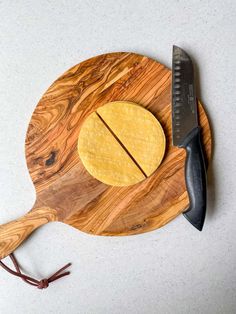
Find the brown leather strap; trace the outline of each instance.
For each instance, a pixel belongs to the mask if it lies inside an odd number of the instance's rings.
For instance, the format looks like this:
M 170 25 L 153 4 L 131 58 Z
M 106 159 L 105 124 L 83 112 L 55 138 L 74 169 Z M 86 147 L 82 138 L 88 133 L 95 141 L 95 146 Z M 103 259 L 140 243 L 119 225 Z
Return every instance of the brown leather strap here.
M 31 285 L 35 286 L 39 289 L 44 289 L 48 287 L 50 283 L 62 277 L 69 275 L 70 273 L 69 271 L 62 273 L 62 272 L 70 266 L 71 266 L 71 263 L 66 264 L 65 266 L 60 269 L 55 273 L 47 279 L 47 278 L 41 280 L 37 280 L 22 273 L 20 269 L 20 267 L 13 253 L 12 253 L 9 255 L 13 263 L 16 270 L 17 271 L 15 271 L 11 269 L 4 263 L 0 260 L 0 266 L 1 266 L 7 271 L 13 275 L 18 277 L 20 278 L 27 283 Z

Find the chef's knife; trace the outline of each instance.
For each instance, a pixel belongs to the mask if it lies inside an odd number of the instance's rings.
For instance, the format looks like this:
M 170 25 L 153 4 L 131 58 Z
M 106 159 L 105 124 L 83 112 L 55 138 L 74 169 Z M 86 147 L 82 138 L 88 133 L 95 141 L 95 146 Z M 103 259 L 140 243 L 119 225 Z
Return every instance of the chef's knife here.
M 176 46 L 173 46 L 172 67 L 172 133 L 173 145 L 186 149 L 185 176 L 186 185 L 190 203 L 189 208 L 183 213 L 190 223 L 200 231 L 202 230 L 204 222 L 206 210 L 206 176 L 205 163 L 202 146 L 201 137 L 201 129 L 198 120 L 197 99 L 196 101 L 194 78 L 194 71 L 192 61 L 185 51 Z

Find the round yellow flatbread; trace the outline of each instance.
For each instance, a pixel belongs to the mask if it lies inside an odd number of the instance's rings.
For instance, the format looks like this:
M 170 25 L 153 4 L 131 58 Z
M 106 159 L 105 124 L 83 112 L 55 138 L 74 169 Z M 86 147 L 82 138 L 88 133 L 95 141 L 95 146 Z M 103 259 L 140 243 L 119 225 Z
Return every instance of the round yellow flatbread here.
M 162 128 L 160 124 L 153 114 L 141 106 L 131 102 L 121 101 L 117 101 L 106 104 L 99 108 L 88 117 L 83 124 L 79 135 L 78 144 L 78 152 L 84 166 L 91 175 L 103 183 L 114 186 L 128 186 L 139 182 L 150 176 L 157 168 L 160 164 L 163 158 L 165 150 L 165 136 Z

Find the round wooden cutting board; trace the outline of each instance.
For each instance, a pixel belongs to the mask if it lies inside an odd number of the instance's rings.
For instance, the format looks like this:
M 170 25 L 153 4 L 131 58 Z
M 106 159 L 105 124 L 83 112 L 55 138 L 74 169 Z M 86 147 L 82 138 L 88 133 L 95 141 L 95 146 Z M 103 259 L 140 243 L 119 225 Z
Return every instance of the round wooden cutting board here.
M 184 172 L 185 150 L 172 146 L 171 121 L 171 71 L 163 65 L 147 57 L 132 53 L 119 52 L 101 55 L 85 61 L 73 67 L 56 80 L 43 96 L 34 112 L 28 129 L 25 147 L 27 165 L 36 190 L 37 197 L 34 208 L 43 207 L 49 207 L 55 211 L 56 218 L 51 220 L 59 220 L 85 232 L 100 235 L 128 235 L 142 233 L 161 227 L 181 213 L 188 207 L 189 202 L 186 190 Z M 86 118 L 99 107 L 111 101 L 128 101 L 136 103 L 148 109 L 158 120 L 162 125 L 166 138 L 166 151 L 162 162 L 158 169 L 149 177 L 137 184 L 125 187 L 108 186 L 92 177 L 84 167 L 79 157 L 77 146 L 78 139 L 81 127 Z M 199 103 L 200 123 L 203 129 L 202 133 L 206 156 L 209 162 L 211 152 L 211 137 L 209 123 L 201 104 Z

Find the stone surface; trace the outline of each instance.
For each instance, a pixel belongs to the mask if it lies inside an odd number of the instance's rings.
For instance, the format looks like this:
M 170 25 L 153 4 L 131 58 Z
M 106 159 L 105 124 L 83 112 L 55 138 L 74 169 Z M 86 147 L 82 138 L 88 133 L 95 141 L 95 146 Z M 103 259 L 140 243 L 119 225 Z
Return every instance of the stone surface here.
M 171 53 L 173 44 L 183 47 L 196 62 L 198 82 L 198 95 L 205 105 L 212 122 L 214 141 L 214 157 L 208 173 L 209 200 L 205 228 L 201 234 L 181 216 L 161 229 L 143 235 L 120 238 L 109 238 L 89 236 L 60 223 L 49 224 L 34 234 L 16 253 L 24 270 L 40 279 L 50 274 L 69 261 L 73 262 L 71 276 L 54 283 L 47 290 L 41 291 L 30 286 L 0 269 L 0 312 L 5 314 L 78 313 L 88 314 L 159 313 L 171 314 L 196 313 L 219 314 L 235 313 L 236 304 L 235 237 L 236 203 L 235 188 L 235 145 L 236 129 L 235 125 L 236 47 L 236 1 L 144 1 L 69 1 L 5 1 L 0 3 L 0 84 L 1 117 L 0 152 L 0 222 L 4 223 L 25 213 L 34 203 L 34 189 L 28 174 L 24 154 L 24 143 L 26 131 L 33 109 L 48 86 L 64 71 L 75 64 L 95 55 L 112 51 L 130 51 L 145 54 L 171 67 Z

